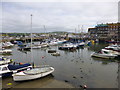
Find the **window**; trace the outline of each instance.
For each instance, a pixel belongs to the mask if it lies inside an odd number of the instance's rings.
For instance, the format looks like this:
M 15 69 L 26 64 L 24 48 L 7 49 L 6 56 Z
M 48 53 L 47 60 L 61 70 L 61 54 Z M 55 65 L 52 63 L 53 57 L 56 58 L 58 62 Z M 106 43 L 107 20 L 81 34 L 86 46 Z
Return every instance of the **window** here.
M 2 70 L 2 71 L 7 70 L 7 67 L 3 67 Z

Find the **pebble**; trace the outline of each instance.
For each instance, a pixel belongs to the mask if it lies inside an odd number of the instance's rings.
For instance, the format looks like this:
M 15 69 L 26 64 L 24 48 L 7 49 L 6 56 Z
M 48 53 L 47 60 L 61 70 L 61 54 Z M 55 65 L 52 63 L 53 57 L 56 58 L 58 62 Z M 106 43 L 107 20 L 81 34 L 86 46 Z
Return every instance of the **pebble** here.
M 84 61 L 81 62 L 84 63 Z
M 70 81 L 64 80 L 65 82 L 69 82 Z
M 74 75 L 73 78 L 76 78 Z

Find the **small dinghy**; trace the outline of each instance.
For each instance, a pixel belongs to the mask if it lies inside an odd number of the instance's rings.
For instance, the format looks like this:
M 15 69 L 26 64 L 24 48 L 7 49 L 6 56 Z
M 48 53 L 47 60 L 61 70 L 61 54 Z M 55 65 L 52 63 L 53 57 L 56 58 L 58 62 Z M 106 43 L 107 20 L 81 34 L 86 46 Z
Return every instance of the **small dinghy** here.
M 54 49 L 50 49 L 49 48 L 48 53 L 56 53 L 56 50 Z
M 56 53 L 51 53 L 51 55 L 56 56 L 60 56 L 60 53 L 58 52 L 54 52 Z
M 118 55 L 113 54 L 105 51 L 103 50 L 102 50 L 98 52 L 94 52 L 91 56 L 93 57 L 104 58 L 109 59 L 113 59 L 117 57 Z
M 39 67 L 33 68 L 29 70 L 21 71 L 23 72 L 16 73 L 11 76 L 13 76 L 13 80 L 16 81 L 23 81 L 36 79 L 46 76 L 52 73 L 53 71 L 54 73 L 54 68 L 49 66 L 44 66 L 46 67 Z

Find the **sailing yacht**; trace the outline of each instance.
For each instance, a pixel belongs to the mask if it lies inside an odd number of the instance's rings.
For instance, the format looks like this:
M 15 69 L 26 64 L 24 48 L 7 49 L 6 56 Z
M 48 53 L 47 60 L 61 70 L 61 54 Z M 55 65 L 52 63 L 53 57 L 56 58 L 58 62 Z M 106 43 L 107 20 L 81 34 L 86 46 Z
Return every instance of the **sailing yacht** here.
M 13 74 L 12 77 L 13 75 L 13 80 L 16 81 L 23 81 L 36 79 L 46 76 L 52 73 L 53 71 L 54 73 L 54 68 L 50 66 L 46 66 L 46 65 L 42 67 L 34 67 L 31 69 L 27 70 L 17 73 Z M 32 14 L 31 16 L 31 31 L 32 29 Z M 31 47 L 32 45 L 32 32 L 31 34 Z M 32 46 L 31 48 L 31 55 L 32 57 Z M 31 58 L 31 59 L 32 59 L 33 58 Z

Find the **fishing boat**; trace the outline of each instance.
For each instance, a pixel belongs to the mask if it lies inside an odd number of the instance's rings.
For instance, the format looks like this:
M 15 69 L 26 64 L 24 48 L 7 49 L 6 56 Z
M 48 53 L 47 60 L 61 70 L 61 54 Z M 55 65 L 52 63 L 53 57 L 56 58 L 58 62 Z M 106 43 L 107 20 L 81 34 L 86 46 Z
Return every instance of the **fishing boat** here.
M 0 65 L 11 63 L 13 60 L 5 57 L 0 57 Z
M 12 76 L 13 73 L 15 73 L 28 69 L 32 68 L 31 64 L 27 63 L 25 64 L 21 64 L 23 65 L 17 64 L 10 64 L 0 65 L 0 74 L 3 78 L 4 77 Z
M 118 55 L 113 54 L 105 51 L 103 50 L 102 50 L 98 52 L 94 52 L 94 53 L 90 55 L 93 57 L 104 58 L 109 59 L 113 59 L 117 57 Z
M 16 81 L 23 81 L 37 79 L 48 75 L 52 73 L 53 71 L 54 73 L 54 68 L 50 66 L 46 66 L 42 67 L 34 67 L 31 69 L 27 70 L 17 73 L 13 74 L 12 77 L 13 75 L 13 80 Z M 31 16 L 31 31 L 32 29 L 32 14 Z M 31 47 L 32 45 L 32 32 L 31 34 Z M 31 48 L 31 55 L 32 57 L 32 46 Z M 33 58 L 31 57 L 31 61 Z

